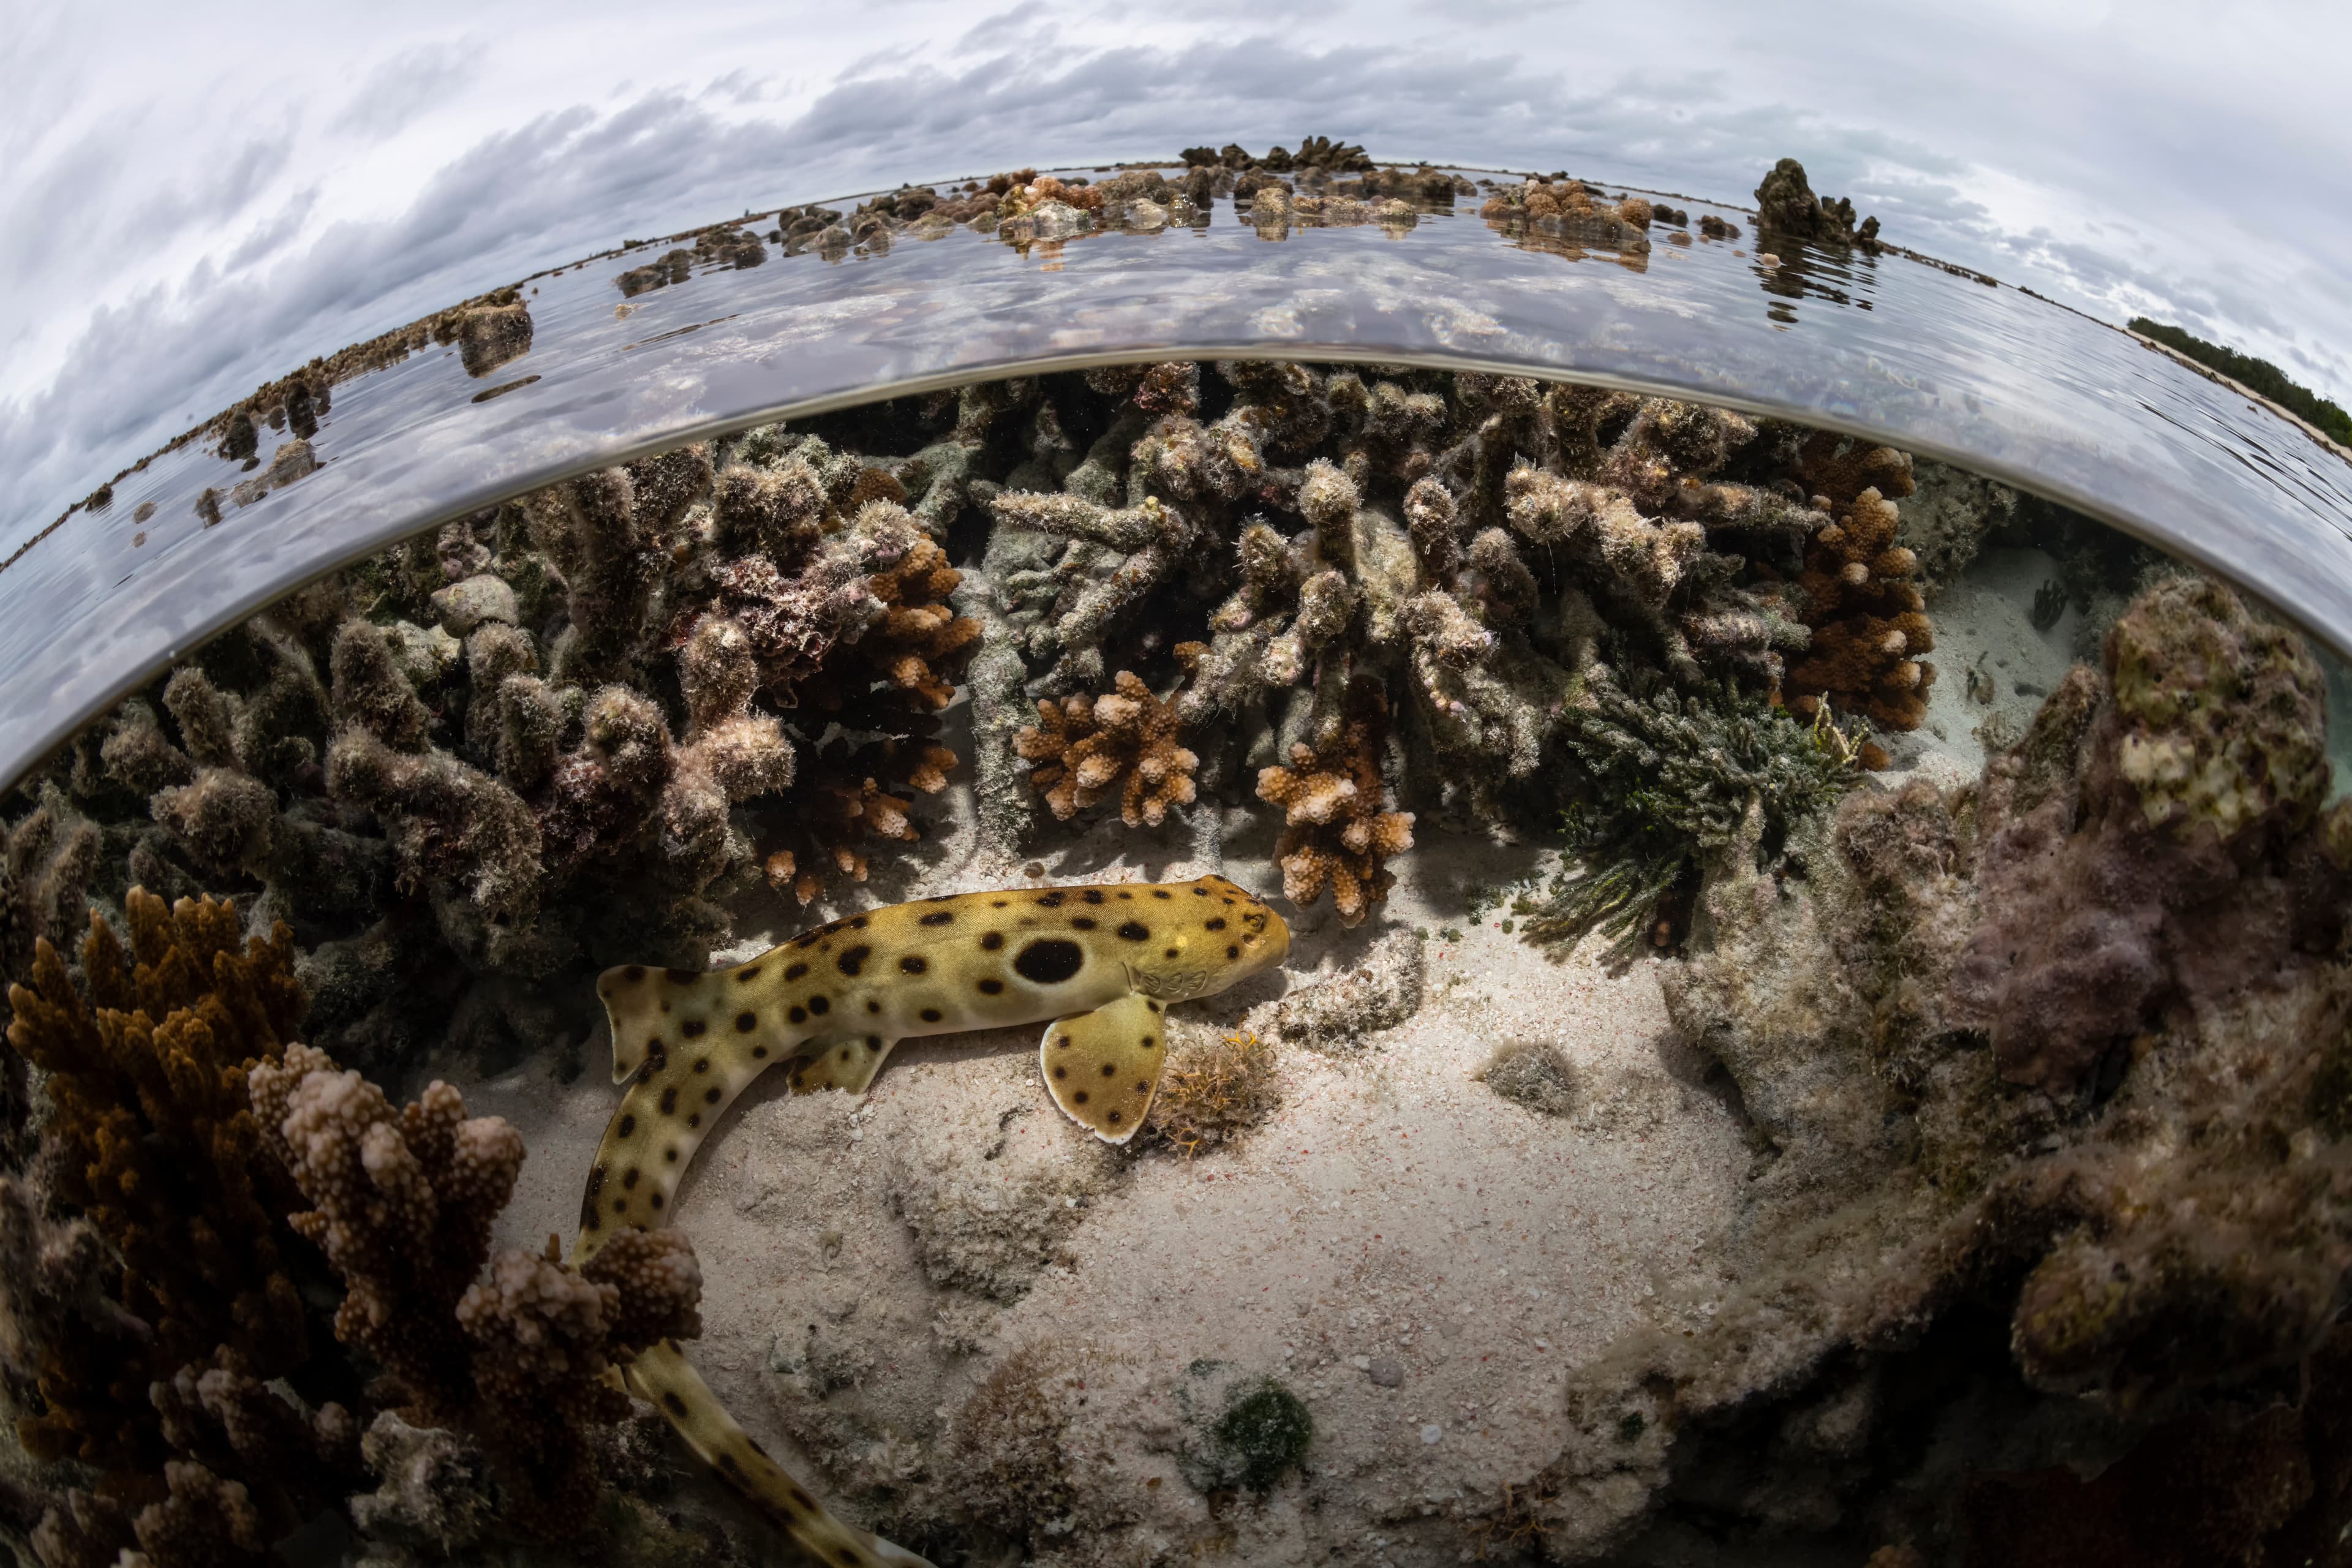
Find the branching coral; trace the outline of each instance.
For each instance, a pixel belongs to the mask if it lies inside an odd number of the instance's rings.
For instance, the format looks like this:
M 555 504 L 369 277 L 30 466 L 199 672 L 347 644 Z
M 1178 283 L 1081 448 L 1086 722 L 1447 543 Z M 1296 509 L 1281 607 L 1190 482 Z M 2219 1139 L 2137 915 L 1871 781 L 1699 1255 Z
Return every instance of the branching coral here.
M 1934 639 L 1921 595 L 1912 581 L 1917 557 L 1895 541 L 1900 517 L 1895 505 L 1873 488 L 1864 489 L 1831 525 L 1814 533 L 1800 584 L 1806 596 L 1805 618 L 1813 634 L 1806 656 L 1790 666 L 1786 687 L 1801 712 L 1822 699 L 1895 730 L 1915 730 L 1926 715 L 1926 691 L 1935 679 L 1935 667 L 1916 657 L 1934 648 Z
M 299 1044 L 251 1071 L 253 1102 L 312 1208 L 293 1216 L 294 1228 L 317 1244 L 347 1289 L 335 1320 L 337 1337 L 382 1365 L 415 1418 L 462 1427 L 484 1446 L 512 1517 L 531 1532 L 566 1538 L 587 1527 L 597 1483 L 590 1439 L 593 1428 L 626 1415 L 626 1398 L 601 1379 L 605 1367 L 664 1339 L 695 1335 L 700 1277 L 682 1232 L 631 1233 L 614 1241 L 583 1270 L 514 1248 L 489 1258 L 491 1226 L 509 1197 L 525 1152 L 519 1135 L 499 1117 L 467 1120 L 460 1095 L 438 1080 L 397 1114 L 376 1087 Z
M 1055 703 L 1040 700 L 1037 723 L 1013 737 L 1017 754 L 1033 764 L 1030 779 L 1061 821 L 1118 793 L 1122 818 L 1130 827 L 1160 826 L 1171 807 L 1193 801 L 1196 755 L 1178 743 L 1179 722 L 1172 705 L 1155 696 L 1139 678 L 1125 670 L 1117 676 L 1115 691 L 1096 699 L 1078 693 Z
M 1285 895 L 1303 909 L 1316 902 L 1328 884 L 1343 925 L 1359 925 L 1395 880 L 1384 862 L 1412 847 L 1413 814 L 1382 811 L 1384 786 L 1379 764 L 1386 716 L 1385 699 L 1375 685 L 1364 681 L 1350 690 L 1349 717 L 1333 744 L 1319 748 L 1300 742 L 1292 748 L 1290 766 L 1265 768 L 1256 784 L 1260 798 L 1285 810 L 1286 823 L 1275 854 L 1284 871 Z
M 37 944 L 29 984 L 11 986 L 9 1045 L 47 1073 L 57 1196 L 83 1213 L 122 1261 L 120 1305 L 150 1331 L 137 1352 L 127 1355 L 122 1316 L 76 1317 L 41 1353 L 41 1409 L 20 1426 L 28 1448 L 116 1468 L 142 1468 L 159 1458 L 162 1436 L 145 1385 L 226 1345 L 268 1377 L 299 1364 L 306 1351 L 305 1314 L 281 1255 L 279 1222 L 291 1194 L 285 1172 L 268 1153 L 245 1093 L 245 1069 L 276 1058 L 304 1008 L 287 928 L 244 942 L 230 905 L 184 900 L 174 909 L 136 889 L 125 898 L 131 951 L 95 916 L 81 952 L 85 994 L 47 940 Z

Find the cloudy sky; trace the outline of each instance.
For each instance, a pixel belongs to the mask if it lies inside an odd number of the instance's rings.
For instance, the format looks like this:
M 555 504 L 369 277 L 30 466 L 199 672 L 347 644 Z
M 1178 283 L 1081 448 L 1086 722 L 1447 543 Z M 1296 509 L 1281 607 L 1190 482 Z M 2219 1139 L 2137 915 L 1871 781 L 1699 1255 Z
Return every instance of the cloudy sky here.
M 2352 123 L 2341 113 L 2341 66 L 2352 58 L 2352 9 L 2340 1 L 1874 0 L 1181 0 L 1156 20 L 1129 5 L 864 0 L 864 4 L 424 1 L 244 13 L 137 0 L 103 7 L 0 1 L 0 552 L 125 463 L 284 369 L 465 295 L 634 236 L 877 185 L 1013 166 L 1161 156 L 1202 141 L 1263 147 L 1319 132 L 1366 144 L 1375 156 L 1569 170 L 1744 204 L 1773 158 L 1798 155 L 1823 193 L 1849 193 L 1897 239 L 2115 319 L 2147 312 L 2273 359 L 2302 381 L 2352 406 Z

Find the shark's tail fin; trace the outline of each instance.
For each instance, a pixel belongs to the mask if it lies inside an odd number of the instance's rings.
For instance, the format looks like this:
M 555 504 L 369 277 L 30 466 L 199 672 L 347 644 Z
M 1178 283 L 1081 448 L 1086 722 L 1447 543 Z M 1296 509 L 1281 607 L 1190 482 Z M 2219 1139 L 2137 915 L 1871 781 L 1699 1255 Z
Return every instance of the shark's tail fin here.
M 810 1492 L 772 1459 L 732 1417 L 673 1342 L 665 1342 L 645 1352 L 622 1373 L 631 1392 L 658 1406 L 698 1456 L 798 1544 L 816 1563 L 845 1568 L 933 1568 L 922 1556 L 836 1521 Z

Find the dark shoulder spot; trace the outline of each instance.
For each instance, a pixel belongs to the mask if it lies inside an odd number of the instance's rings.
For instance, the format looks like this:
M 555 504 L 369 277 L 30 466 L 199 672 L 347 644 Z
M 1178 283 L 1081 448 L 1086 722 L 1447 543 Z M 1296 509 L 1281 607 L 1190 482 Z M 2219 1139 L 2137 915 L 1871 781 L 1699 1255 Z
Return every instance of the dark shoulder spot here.
M 855 976 L 860 973 L 866 961 L 871 956 L 872 949 L 868 944 L 860 943 L 845 950 L 835 960 L 837 968 L 845 975 Z
M 1085 960 L 1084 951 L 1077 942 L 1061 938 L 1046 938 L 1030 942 L 1013 960 L 1013 969 L 1024 977 L 1040 984 L 1060 984 L 1076 975 L 1083 966 Z

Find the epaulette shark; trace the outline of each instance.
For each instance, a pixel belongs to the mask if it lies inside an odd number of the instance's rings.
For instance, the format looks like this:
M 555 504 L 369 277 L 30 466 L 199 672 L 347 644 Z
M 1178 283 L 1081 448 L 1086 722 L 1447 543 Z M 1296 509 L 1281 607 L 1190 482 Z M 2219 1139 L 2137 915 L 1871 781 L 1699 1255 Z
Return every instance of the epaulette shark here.
M 628 1086 L 599 1147 L 584 1192 L 574 1263 L 585 1262 L 614 1234 L 667 1224 L 683 1172 L 733 1100 L 769 1067 L 787 1063 L 792 1089 L 864 1091 L 899 1039 L 1049 1021 L 1040 1047 L 1044 1081 L 1063 1112 L 1108 1143 L 1125 1143 L 1145 1122 L 1166 1058 L 1165 1006 L 1215 993 L 1282 962 L 1290 945 L 1286 923 L 1261 900 L 1221 876 L 1183 883 L 1066 887 L 970 893 L 872 910 L 813 930 L 744 963 L 709 972 L 629 965 L 606 970 L 597 984 L 610 1021 L 615 1081 Z M 692 1449 L 818 1562 L 844 1568 L 930 1568 L 921 1556 L 838 1521 L 734 1421 L 673 1342 L 664 1341 L 620 1371 L 626 1388 L 662 1409 Z

